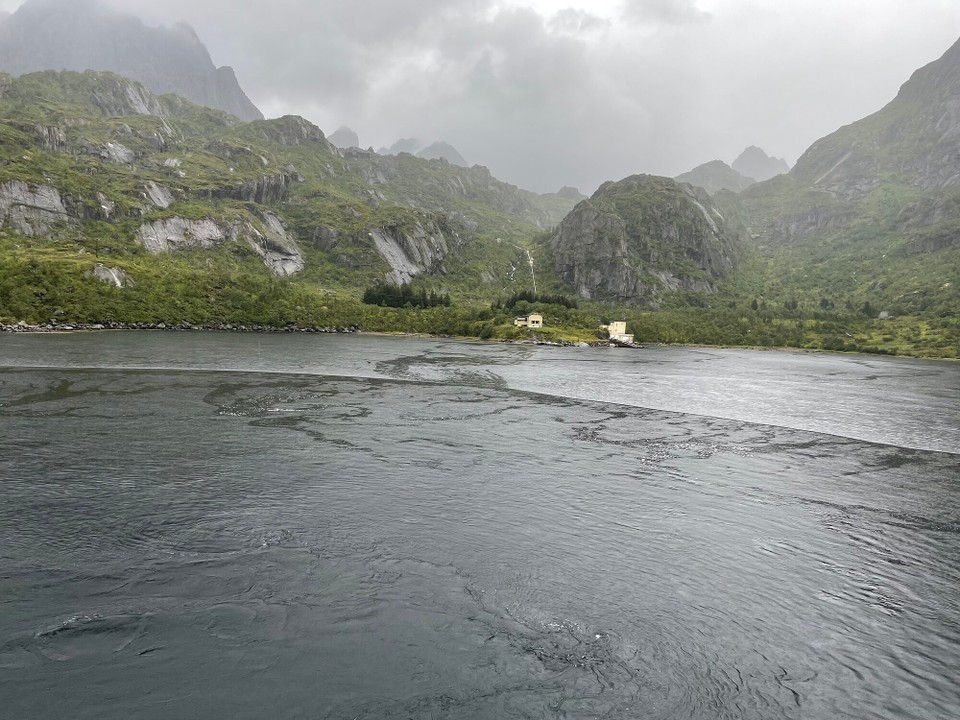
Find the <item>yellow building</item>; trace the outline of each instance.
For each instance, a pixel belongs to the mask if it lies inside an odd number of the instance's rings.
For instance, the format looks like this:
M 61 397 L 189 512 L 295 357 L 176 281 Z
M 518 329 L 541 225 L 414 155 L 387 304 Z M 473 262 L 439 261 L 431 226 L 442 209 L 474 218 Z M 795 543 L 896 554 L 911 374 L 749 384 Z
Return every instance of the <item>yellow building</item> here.
M 633 344 L 635 335 L 626 333 L 626 321 L 617 321 L 605 326 L 601 326 L 601 330 L 607 330 L 610 340 L 626 344 Z
M 514 325 L 517 327 L 525 327 L 535 329 L 543 327 L 543 316 L 537 313 L 527 315 L 515 318 Z

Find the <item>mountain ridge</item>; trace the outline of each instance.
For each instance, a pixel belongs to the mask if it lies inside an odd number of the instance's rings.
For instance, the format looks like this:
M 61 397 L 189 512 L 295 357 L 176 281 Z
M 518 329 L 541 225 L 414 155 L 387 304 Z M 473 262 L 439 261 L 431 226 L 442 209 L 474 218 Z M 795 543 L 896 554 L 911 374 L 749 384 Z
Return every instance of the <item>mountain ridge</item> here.
M 89 69 L 110 71 L 141 82 L 156 94 L 177 94 L 198 104 L 222 110 L 247 121 L 264 118 L 241 88 L 230 66 L 216 67 L 207 50 L 193 29 L 185 23 L 155 28 L 146 25 L 135 16 L 110 9 L 97 0 L 29 0 L 0 24 L 0 70 L 17 76 L 43 70 L 73 70 L 79 72 Z

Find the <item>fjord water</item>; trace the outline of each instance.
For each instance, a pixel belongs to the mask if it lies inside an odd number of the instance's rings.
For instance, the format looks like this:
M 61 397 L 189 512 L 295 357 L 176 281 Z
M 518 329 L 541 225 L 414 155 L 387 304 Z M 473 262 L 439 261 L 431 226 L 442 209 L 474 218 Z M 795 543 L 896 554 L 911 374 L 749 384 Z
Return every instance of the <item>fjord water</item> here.
M 902 359 L 705 349 L 567 349 L 353 336 L 130 333 L 0 337 L 0 699 L 3 717 L 152 718 L 956 718 L 960 709 L 960 365 Z

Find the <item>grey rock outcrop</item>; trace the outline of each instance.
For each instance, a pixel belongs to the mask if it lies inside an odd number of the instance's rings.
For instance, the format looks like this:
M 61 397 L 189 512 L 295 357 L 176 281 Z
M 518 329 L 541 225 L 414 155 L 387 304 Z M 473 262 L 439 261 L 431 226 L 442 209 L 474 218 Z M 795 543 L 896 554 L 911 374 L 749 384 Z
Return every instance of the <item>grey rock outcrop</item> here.
M 263 139 L 269 142 L 291 147 L 313 144 L 321 144 L 332 151 L 332 145 L 328 142 L 320 128 L 300 116 L 289 115 L 252 124 L 251 129 L 258 133 Z
M 419 274 L 443 272 L 442 264 L 449 252 L 446 237 L 436 228 L 427 229 L 419 222 L 412 230 L 406 231 L 396 227 L 371 228 L 369 236 L 381 257 L 388 263 L 391 269 L 386 278 L 389 282 L 400 284 L 408 282 Z
M 246 240 L 257 254 L 261 257 L 264 263 L 275 275 L 288 276 L 301 272 L 305 267 L 304 259 L 292 237 L 288 234 L 279 218 L 272 213 L 266 212 L 259 217 L 263 223 L 263 231 L 259 230 L 255 227 L 249 226 L 246 232 Z
M 135 153 L 125 146 L 119 143 L 108 142 L 102 146 L 100 153 L 100 157 L 111 162 L 119 164 L 132 164 L 136 158 Z
M 145 184 L 144 189 L 146 197 L 153 206 L 160 209 L 167 209 L 174 203 L 174 199 L 173 195 L 169 189 L 159 185 L 156 182 L 150 181 Z
M 46 126 L 38 124 L 34 126 L 34 133 L 37 138 L 39 147 L 47 152 L 54 153 L 63 152 L 67 145 L 67 139 L 65 131 L 61 126 Z
M 182 249 L 209 249 L 229 240 L 235 240 L 237 236 L 236 228 L 227 227 L 211 219 L 191 220 L 179 217 L 157 220 L 144 224 L 137 230 L 136 237 L 138 241 L 149 253 L 154 254 Z
M 262 119 L 262 115 L 241 89 L 232 68 L 214 66 L 207 49 L 188 25 L 182 23 L 169 27 L 148 27 L 134 16 L 114 10 L 94 0 L 29 0 L 0 25 L 0 70 L 17 75 L 43 70 L 106 70 L 137 80 L 157 94 L 174 93 L 198 104 L 222 110 L 246 121 Z
M 123 269 L 108 267 L 98 262 L 94 267 L 90 274 L 98 279 L 102 282 L 113 285 L 119 288 L 134 286 L 135 284 L 132 278 Z
M 274 274 L 284 276 L 291 275 L 303 270 L 306 265 L 294 239 L 289 236 L 280 220 L 271 213 L 263 213 L 259 218 L 260 224 L 250 220 L 228 223 L 209 218 L 198 220 L 176 217 L 152 221 L 142 225 L 136 232 L 136 240 L 151 254 L 193 249 L 210 249 L 228 242 L 245 242 Z
M 32 185 L 16 180 L 0 184 L 0 227 L 8 226 L 20 234 L 31 237 L 48 236 L 56 226 L 69 225 L 76 222 L 70 213 L 59 191 L 55 188 L 44 185 Z
M 726 227 L 725 220 L 703 190 L 665 178 L 637 174 L 617 182 L 604 183 L 590 199 L 580 202 L 561 224 L 547 244 L 554 257 L 555 270 L 580 296 L 633 304 L 655 304 L 663 291 L 684 290 L 712 292 L 717 281 L 732 270 L 737 255 L 736 241 Z
M 279 203 L 286 199 L 290 184 L 295 181 L 293 175 L 282 173 L 277 175 L 264 175 L 241 186 L 237 192 L 233 195 L 236 199 L 263 204 Z

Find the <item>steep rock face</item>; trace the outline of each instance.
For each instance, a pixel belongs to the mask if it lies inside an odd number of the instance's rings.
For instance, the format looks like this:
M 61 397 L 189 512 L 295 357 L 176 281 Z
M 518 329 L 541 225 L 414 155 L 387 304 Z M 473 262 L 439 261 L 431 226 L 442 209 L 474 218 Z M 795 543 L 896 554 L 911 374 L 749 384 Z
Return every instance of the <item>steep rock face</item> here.
M 372 228 L 369 234 L 378 252 L 389 265 L 391 270 L 386 277 L 387 281 L 398 284 L 409 282 L 417 275 L 443 272 L 442 264 L 449 252 L 447 241 L 443 234 L 436 227 L 426 228 L 420 222 L 413 228 L 407 231 L 397 227 Z
M 262 205 L 279 203 L 286 199 L 288 194 L 290 185 L 297 179 L 287 172 L 275 175 L 265 175 L 237 186 L 214 189 L 201 194 L 208 198 L 230 198 L 247 202 L 254 202 Z
M 179 217 L 153 221 L 141 226 L 137 231 L 136 238 L 145 249 L 153 255 L 174 250 L 199 248 L 208 249 L 227 241 L 236 239 L 235 228 L 227 227 L 211 219 L 191 220 Z
M 638 175 L 602 185 L 590 199 L 579 203 L 561 224 L 548 243 L 555 260 L 555 270 L 582 297 L 629 303 L 656 303 L 658 294 L 667 290 L 713 291 L 716 281 L 733 268 L 736 254 L 735 240 L 728 234 L 724 219 L 704 191 L 666 178 Z
M 790 168 L 784 159 L 769 156 L 761 149 L 755 146 L 749 146 L 732 164 L 732 169 L 745 177 L 754 179 L 756 181 L 764 181 L 781 174 L 789 172 Z
M 156 182 L 150 181 L 145 184 L 144 189 L 145 198 L 155 207 L 161 209 L 166 209 L 175 202 L 173 195 L 169 189 L 159 185 Z
M 16 75 L 42 70 L 108 70 L 139 81 L 158 94 L 174 93 L 201 105 L 219 109 L 247 121 L 261 119 L 262 115 L 241 89 L 231 67 L 215 68 L 207 50 L 191 28 L 184 24 L 159 28 L 147 27 L 136 17 L 110 9 L 95 0 L 29 0 L 0 25 L 0 69 Z
M 49 235 L 54 227 L 61 225 L 67 225 L 75 223 L 59 191 L 55 188 L 46 185 L 30 186 L 23 182 L 15 180 L 0 184 L 0 227 L 8 226 L 18 233 L 30 237 L 39 237 Z
M 270 213 L 265 213 L 260 217 L 261 227 L 250 221 L 227 223 L 209 218 L 200 220 L 193 220 L 175 217 L 145 223 L 136 232 L 136 240 L 151 254 L 191 249 L 210 249 L 228 242 L 244 241 L 260 256 L 266 266 L 275 274 L 283 276 L 294 274 L 303 270 L 304 260 L 294 240 L 290 237 L 277 217 Z
M 746 177 L 732 168 L 722 161 L 715 160 L 703 164 L 686 173 L 680 175 L 675 178 L 678 182 L 685 182 L 704 189 L 712 195 L 722 190 L 728 190 L 738 193 L 757 182 L 753 177 Z

